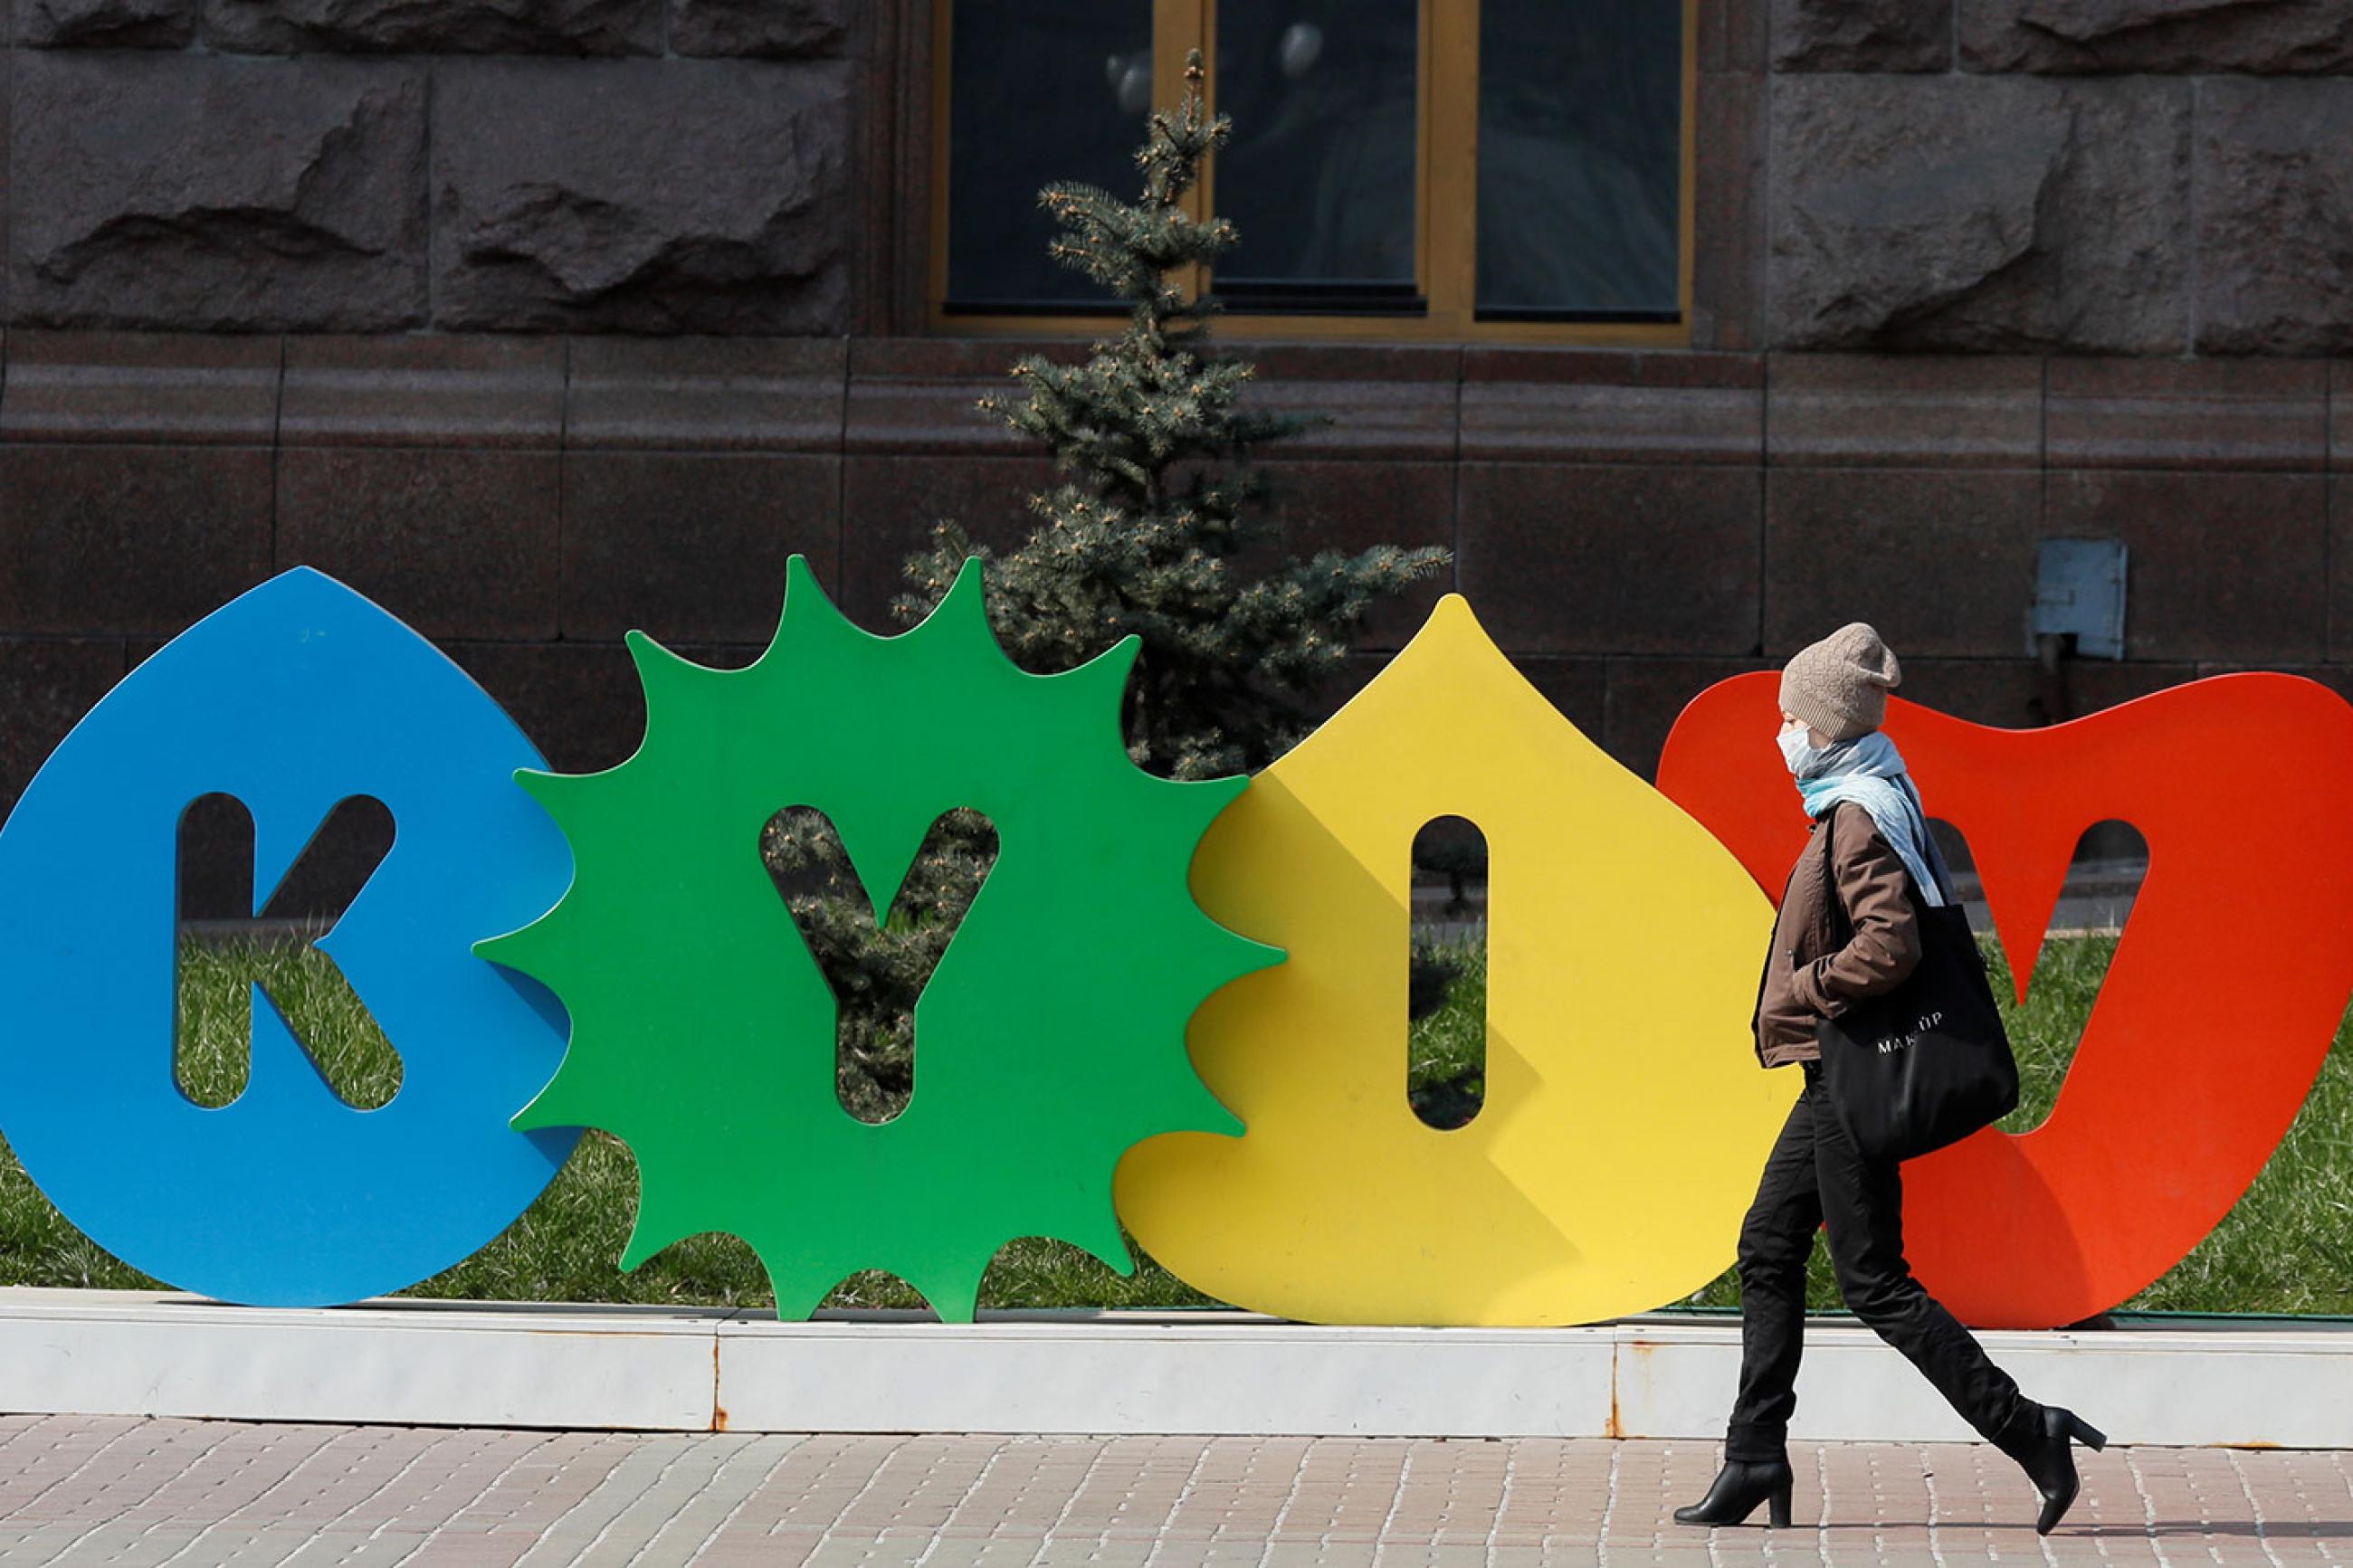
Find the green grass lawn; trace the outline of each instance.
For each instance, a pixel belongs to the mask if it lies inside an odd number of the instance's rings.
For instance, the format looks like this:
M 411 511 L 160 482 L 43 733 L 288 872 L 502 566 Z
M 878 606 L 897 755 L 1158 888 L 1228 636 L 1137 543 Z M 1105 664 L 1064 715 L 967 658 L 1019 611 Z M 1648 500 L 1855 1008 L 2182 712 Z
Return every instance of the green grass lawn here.
M 2257 1182 L 2217 1231 L 2175 1269 L 2127 1305 L 2133 1310 L 2353 1314 L 2353 1031 L 2341 1031 L 2310 1100 Z M 636 1168 L 624 1146 L 591 1131 L 537 1204 L 480 1253 L 407 1294 L 479 1299 L 766 1306 L 767 1283 L 750 1248 L 730 1237 L 700 1236 L 668 1248 L 629 1275 L 616 1267 L 635 1206 Z M 297 944 L 190 943 L 184 955 L 179 1082 L 198 1103 L 227 1104 L 244 1084 L 248 981 L 261 979 L 339 1091 L 357 1105 L 383 1105 L 398 1087 L 399 1062 L 335 970 Z M 2046 1115 L 2116 942 L 2111 937 L 2053 941 L 2041 958 L 2027 1007 L 2007 1012 L 2023 1079 L 2021 1109 L 2005 1125 L 2021 1131 Z M 984 1307 L 1198 1307 L 1216 1304 L 1148 1261 L 1126 1278 L 1063 1243 L 1027 1237 L 1005 1247 L 982 1285 Z M 155 1285 L 73 1230 L 0 1149 L 0 1283 L 153 1289 Z M 1485 974 L 1477 949 L 1468 950 L 1444 1006 L 1414 1025 L 1406 1078 L 1418 1098 L 1476 1095 Z M 921 1306 L 920 1299 L 892 1276 L 871 1271 L 846 1279 L 828 1302 L 837 1306 Z M 1824 1251 L 1817 1246 L 1810 1296 L 1823 1309 L 1839 1304 Z M 1690 1299 L 1695 1306 L 1736 1305 L 1737 1287 L 1728 1273 Z M 1997 952 L 1995 988 L 2007 1005 L 2009 991 Z

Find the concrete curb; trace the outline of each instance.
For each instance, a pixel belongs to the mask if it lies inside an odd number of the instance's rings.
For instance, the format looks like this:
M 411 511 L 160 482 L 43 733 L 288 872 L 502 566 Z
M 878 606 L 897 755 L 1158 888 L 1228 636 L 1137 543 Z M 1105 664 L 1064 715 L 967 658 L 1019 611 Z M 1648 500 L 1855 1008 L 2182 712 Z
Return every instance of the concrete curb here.
M 1237 1313 L 1008 1313 L 949 1326 L 915 1313 L 862 1313 L 791 1324 L 744 1311 L 395 1300 L 320 1310 L 228 1307 L 183 1295 L 0 1289 L 0 1407 L 13 1412 L 392 1424 L 686 1431 L 962 1432 L 1379 1436 L 1605 1436 L 1708 1439 L 1719 1436 L 1739 1357 L 1736 1321 L 1663 1316 L 1555 1330 L 1314 1327 Z M 2092 1332 L 1985 1332 L 1980 1339 L 2032 1397 L 2075 1407 L 2121 1444 L 2353 1447 L 2353 1324 L 2191 1323 Z M 1805 1440 L 1965 1441 L 1974 1436 L 1903 1361 L 1862 1328 L 1833 1319 L 1811 1325 L 1794 1436 Z

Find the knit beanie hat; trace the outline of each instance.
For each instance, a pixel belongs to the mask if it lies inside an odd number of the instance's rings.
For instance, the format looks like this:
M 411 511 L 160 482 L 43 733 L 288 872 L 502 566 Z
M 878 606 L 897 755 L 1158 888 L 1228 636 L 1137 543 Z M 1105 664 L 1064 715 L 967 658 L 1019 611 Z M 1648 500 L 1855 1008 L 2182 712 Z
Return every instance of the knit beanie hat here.
M 1880 727 L 1883 718 L 1887 692 L 1900 682 L 1899 662 L 1872 626 L 1856 621 L 1798 652 L 1785 668 L 1779 688 L 1779 707 L 1835 742 L 1852 740 Z

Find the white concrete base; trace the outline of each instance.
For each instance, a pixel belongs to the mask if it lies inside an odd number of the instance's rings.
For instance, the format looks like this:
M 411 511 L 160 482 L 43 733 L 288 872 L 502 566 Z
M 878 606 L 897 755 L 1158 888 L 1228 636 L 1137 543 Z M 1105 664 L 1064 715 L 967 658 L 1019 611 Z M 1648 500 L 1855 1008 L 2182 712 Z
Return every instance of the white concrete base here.
M 0 1410 L 367 1423 L 676 1430 L 1664 1437 L 1718 1437 L 1738 1362 L 1736 1321 L 1666 1315 L 1563 1330 L 1321 1329 L 1237 1313 L 1022 1313 L 955 1327 L 909 1313 L 860 1313 L 790 1324 L 746 1312 L 386 1300 L 328 1310 L 232 1308 L 178 1295 L 0 1289 Z M 2120 1443 L 2353 1447 L 2353 1325 L 2187 1323 L 2094 1332 L 1987 1332 L 1978 1337 L 2033 1398 L 2074 1406 Z M 1821 1440 L 1965 1441 L 1973 1436 L 1896 1354 L 1852 1323 L 1828 1319 L 1810 1327 L 1795 1436 Z

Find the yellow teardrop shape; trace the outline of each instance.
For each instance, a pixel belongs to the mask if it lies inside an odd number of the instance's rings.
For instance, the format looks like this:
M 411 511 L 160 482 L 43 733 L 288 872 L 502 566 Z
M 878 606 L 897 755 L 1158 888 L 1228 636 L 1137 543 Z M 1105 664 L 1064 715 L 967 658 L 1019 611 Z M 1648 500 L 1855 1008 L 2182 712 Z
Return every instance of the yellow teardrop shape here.
M 1201 1078 L 1248 1125 L 1241 1138 L 1177 1132 L 1143 1142 L 1122 1162 L 1115 1203 L 1142 1246 L 1186 1281 L 1235 1305 L 1303 1321 L 1356 1324 L 1551 1325 L 1623 1316 L 1689 1295 L 1731 1263 L 1739 1222 L 1797 1088 L 1797 1073 L 1760 1071 L 1747 1028 L 1773 912 L 1749 876 L 1705 829 L 1569 724 L 1493 645 L 1460 595 L 1448 595 L 1398 658 L 1329 721 L 1261 775 L 1215 821 L 1195 858 L 1191 884 L 1203 909 L 1229 928 L 1288 950 L 1288 962 L 1229 984 L 1195 1014 L 1188 1042 Z M 1406 1094 L 1409 847 L 1422 825 L 1449 814 L 1471 819 L 1490 847 L 1486 1072 L 1483 1109 L 1463 1128 L 1434 1131 L 1416 1118 Z

